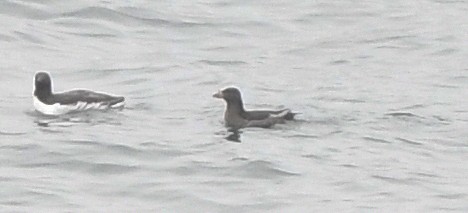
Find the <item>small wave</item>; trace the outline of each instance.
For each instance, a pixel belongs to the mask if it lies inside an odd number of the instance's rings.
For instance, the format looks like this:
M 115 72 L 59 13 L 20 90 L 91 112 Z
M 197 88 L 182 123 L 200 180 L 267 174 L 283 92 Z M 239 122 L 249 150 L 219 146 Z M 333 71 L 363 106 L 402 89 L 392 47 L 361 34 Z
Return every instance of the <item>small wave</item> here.
M 115 153 L 119 155 L 129 155 L 134 156 L 138 154 L 142 153 L 142 151 L 136 148 L 127 145 L 119 144 L 106 144 L 91 140 L 74 139 L 72 140 L 62 140 L 62 143 L 71 145 L 75 146 L 91 146 L 93 150 L 103 150 L 103 152 L 110 153 Z
M 320 137 L 316 135 L 305 134 L 301 134 L 297 133 L 298 134 L 294 134 L 286 137 L 291 138 L 298 138 L 311 139 L 315 139 Z
M 119 83 L 123 85 L 137 85 L 143 83 L 152 81 L 151 80 L 151 79 L 146 77 L 142 77 L 138 78 L 134 77 L 135 78 L 130 78 L 120 81 Z
M 280 88 L 275 88 L 270 85 L 271 86 L 265 85 L 257 85 L 259 86 L 255 86 L 254 88 L 259 90 L 262 91 L 277 93 L 281 93 L 286 91 L 285 90 Z M 266 106 L 262 106 L 265 107 L 271 107 L 268 105 L 264 105 Z
M 421 117 L 417 115 L 409 112 L 392 112 L 394 113 L 390 113 L 384 114 L 388 116 L 399 117 Z
M 128 106 L 124 107 L 128 110 L 139 111 L 153 111 L 154 107 L 153 105 L 146 103 L 137 103 L 132 106 Z M 146 99 L 152 97 L 150 96 L 145 96 L 136 98 L 134 99 Z
M 88 171 L 94 174 L 118 174 L 131 172 L 136 170 L 140 168 L 137 166 L 133 166 L 123 165 L 111 163 L 94 163 Z
M 247 64 L 247 63 L 243 61 L 233 60 L 199 60 L 198 62 L 210 65 L 217 66 L 223 66 L 232 65 L 234 66 Z
M 26 135 L 28 133 L 22 132 L 11 132 L 1 131 L 0 129 L 0 135 L 3 135 L 16 136 Z
M 360 168 L 356 165 L 350 164 L 343 164 L 339 165 L 339 166 L 347 168 Z
M 215 86 L 219 85 L 220 81 L 219 83 L 219 80 L 205 79 L 200 79 L 202 80 L 196 83 L 198 85 L 202 85 L 202 86 L 206 85 L 211 86 Z
M 429 55 L 443 56 L 447 56 L 452 55 L 460 51 L 459 49 L 451 48 L 444 48 L 446 49 L 439 50 L 432 53 Z
M 372 137 L 368 136 L 365 136 L 363 137 L 362 138 L 369 141 L 380 143 L 389 144 L 392 142 L 386 140 Z
M 13 150 L 18 151 L 22 151 L 35 150 L 39 148 L 41 146 L 34 144 L 22 144 L 20 145 L 4 145 L 0 146 L 0 149 Z
M 91 146 L 96 144 L 96 141 L 91 140 L 77 139 L 74 139 L 70 140 L 62 140 L 63 143 L 66 143 L 72 145 L 77 145 L 81 146 L 85 145 L 87 146 Z
M 423 143 L 412 140 L 402 138 L 398 137 L 394 139 L 401 141 L 402 142 L 403 142 L 413 145 L 419 145 L 417 146 L 423 145 Z
M 380 45 L 375 48 L 379 49 L 401 49 L 401 47 L 393 45 Z
M 433 117 L 432 115 L 433 118 L 441 122 L 450 122 L 450 119 L 441 117 L 441 116 L 434 115 Z
M 440 88 L 455 89 L 461 88 L 460 87 L 456 85 L 440 84 L 432 84 L 432 86 Z
M 117 36 L 115 34 L 107 33 L 87 33 L 81 32 L 77 33 L 73 32 L 64 32 L 70 35 L 74 35 L 78 36 L 94 38 L 112 38 Z
M 433 174 L 421 172 L 412 172 L 410 173 L 420 177 L 429 178 L 439 178 L 440 176 Z
M 330 62 L 330 64 L 337 65 L 347 64 L 351 62 L 349 60 L 345 60 L 343 59 L 341 60 L 335 60 Z
M 173 26 L 177 27 L 182 28 L 214 25 L 211 23 L 203 22 L 199 22 L 191 20 L 187 20 L 165 19 L 153 17 L 142 17 L 136 14 L 141 14 L 141 10 L 145 10 L 142 8 L 138 8 L 138 10 L 120 10 L 112 9 L 104 7 L 86 7 L 74 11 L 62 13 L 60 18 L 69 17 L 86 19 L 99 20 L 103 20 L 121 25 L 134 27 L 139 25 L 158 26 Z
M 136 66 L 137 67 L 128 66 L 122 67 L 118 67 L 105 69 L 85 69 L 75 72 L 69 74 L 70 79 L 81 80 L 108 79 L 115 75 L 125 75 L 134 72 L 138 72 L 140 73 L 145 71 L 145 69 L 153 71 L 153 70 L 146 67 Z M 111 83 L 116 84 L 120 83 L 121 82 L 115 81 L 111 81 Z M 128 79 L 123 79 L 126 80 Z
M 418 109 L 426 107 L 425 105 L 421 104 L 414 104 L 416 105 L 412 105 L 400 108 L 394 109 L 394 111 L 407 110 L 414 109 Z
M 392 183 L 403 184 L 405 184 L 410 185 L 408 184 L 413 184 L 413 181 L 410 179 L 405 179 L 392 177 L 380 175 L 372 175 L 371 178 L 373 178 L 381 180 Z
M 42 9 L 44 8 L 37 4 L 33 3 L 29 1 L 2 1 L 0 9 L 0 14 L 5 14 L 10 15 L 16 17 L 37 20 L 44 20 L 52 18 L 54 15 Z
M 34 163 L 28 163 L 17 165 L 18 167 L 25 168 L 39 168 L 50 167 L 54 165 L 55 165 L 55 164 L 47 162 L 42 162 L 36 163 L 36 162 Z
M 303 157 L 312 159 L 321 160 L 324 158 L 319 155 L 313 154 L 305 154 L 301 156 Z
M 103 7 L 88 7 L 68 12 L 62 13 L 60 19 L 67 18 L 77 18 L 93 20 L 102 20 L 115 23 L 121 25 L 134 27 L 139 25 L 156 26 L 172 26 L 182 28 L 213 25 L 213 23 L 203 22 L 199 22 L 190 20 L 165 19 L 157 17 L 151 17 L 155 12 L 141 13 L 146 9 L 142 8 L 124 8 L 114 9 Z
M 433 1 L 441 4 L 462 4 L 459 6 L 464 5 L 465 5 L 466 1 L 464 0 L 435 0 Z
M 414 39 L 418 37 L 411 35 L 396 35 L 394 36 L 388 36 L 379 38 L 371 39 L 365 39 L 360 42 L 365 43 L 374 44 L 378 43 L 393 42 L 401 40 L 410 39 Z
M 32 202 L 24 200 L 23 201 L 17 200 L 6 200 L 4 201 L 0 201 L 1 204 L 5 206 L 12 206 L 19 207 L 30 206 Z
M 119 174 L 131 172 L 138 170 L 140 167 L 138 166 L 124 165 L 113 163 L 98 163 L 79 160 L 67 160 L 69 161 L 65 161 L 52 164 L 55 167 L 66 170 L 76 170 L 88 172 L 92 174 Z
M 132 156 L 142 153 L 142 151 L 138 149 L 126 145 L 118 144 L 111 144 L 106 146 L 106 150 L 108 150 L 122 154 L 127 155 L 134 155 Z
M 468 80 L 468 75 L 453 75 L 455 76 L 451 76 L 450 78 L 456 80 L 461 80 L 463 81 Z M 468 71 L 468 69 L 464 69 L 464 70 L 460 72 L 464 73 L 468 73 L 466 72 L 462 72 L 464 71 Z
M 341 130 L 335 130 L 333 131 L 332 131 L 328 133 L 324 134 L 327 136 L 330 136 L 340 134 L 344 132 Z
M 278 177 L 296 176 L 300 174 L 288 171 L 278 168 L 272 163 L 267 161 L 259 160 L 255 160 L 257 161 L 252 161 L 242 165 L 236 168 L 234 168 L 232 172 L 236 174 L 253 178 L 261 178 L 268 179 Z
M 454 200 L 457 200 L 462 199 L 468 196 L 466 195 L 468 194 L 462 193 L 449 193 L 445 194 L 441 194 L 435 196 L 438 198 Z
M 384 118 L 382 119 L 389 119 L 389 117 L 391 117 L 402 121 L 407 122 L 429 126 L 438 125 L 447 125 L 451 124 L 451 120 L 447 118 L 438 115 L 426 116 L 417 115 L 417 114 L 409 112 L 394 112 L 390 113 L 386 113 Z
M 352 103 L 365 103 L 366 101 L 358 99 L 350 98 L 333 97 L 319 97 L 318 100 L 321 100 L 333 102 L 337 102 Z
M 103 7 L 87 7 L 74 11 L 70 12 L 62 13 L 62 17 L 74 17 L 90 19 L 97 19 L 104 20 L 130 26 L 134 26 L 136 24 L 145 24 L 158 25 L 167 24 L 168 21 L 160 19 L 156 19 L 142 18 L 131 15 L 111 9 Z

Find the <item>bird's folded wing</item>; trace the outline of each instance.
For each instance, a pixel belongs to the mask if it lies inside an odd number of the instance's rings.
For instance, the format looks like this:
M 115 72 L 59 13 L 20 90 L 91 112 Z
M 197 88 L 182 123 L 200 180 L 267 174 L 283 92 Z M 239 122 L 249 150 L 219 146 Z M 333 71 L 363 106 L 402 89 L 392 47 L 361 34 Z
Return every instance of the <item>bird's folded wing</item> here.
M 64 104 L 73 104 L 79 102 L 85 102 L 89 103 L 98 102 L 103 102 L 111 105 L 120 102 L 124 101 L 124 97 L 112 96 L 108 94 L 95 92 L 87 90 L 72 90 L 74 91 L 69 91 L 55 94 L 56 101 L 59 103 Z

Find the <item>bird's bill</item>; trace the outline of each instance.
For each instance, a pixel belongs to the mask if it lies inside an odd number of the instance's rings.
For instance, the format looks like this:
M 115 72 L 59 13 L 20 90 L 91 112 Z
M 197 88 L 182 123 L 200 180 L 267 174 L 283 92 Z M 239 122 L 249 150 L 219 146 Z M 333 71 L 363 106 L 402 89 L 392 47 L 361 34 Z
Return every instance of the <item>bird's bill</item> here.
M 219 92 L 213 94 L 213 97 L 216 98 L 223 98 L 223 94 L 221 90 L 217 91 Z

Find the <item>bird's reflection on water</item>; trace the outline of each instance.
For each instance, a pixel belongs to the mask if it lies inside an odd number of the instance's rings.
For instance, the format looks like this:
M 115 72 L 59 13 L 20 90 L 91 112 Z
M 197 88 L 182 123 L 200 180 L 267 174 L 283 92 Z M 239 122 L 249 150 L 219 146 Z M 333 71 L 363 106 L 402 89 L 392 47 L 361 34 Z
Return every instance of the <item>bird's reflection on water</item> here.
M 32 112 L 26 112 L 26 114 L 31 116 L 35 118 L 34 123 L 42 127 L 49 127 L 54 126 L 67 127 L 72 126 L 78 124 L 96 124 L 103 123 L 115 125 L 121 125 L 119 118 L 115 118 L 114 114 L 110 113 L 104 113 L 97 111 L 91 111 L 72 113 L 57 116 L 55 115 L 44 115 L 34 111 Z
M 240 131 L 238 130 L 229 130 L 228 132 L 228 136 L 224 138 L 227 140 L 232 142 L 241 143 L 240 137 L 241 137 Z

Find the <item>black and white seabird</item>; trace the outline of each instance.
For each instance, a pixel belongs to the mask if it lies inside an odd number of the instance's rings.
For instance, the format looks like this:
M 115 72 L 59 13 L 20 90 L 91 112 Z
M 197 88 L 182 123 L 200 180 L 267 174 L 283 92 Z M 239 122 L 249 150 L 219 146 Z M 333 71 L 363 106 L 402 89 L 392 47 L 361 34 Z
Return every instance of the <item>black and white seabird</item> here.
M 285 120 L 293 120 L 296 113 L 291 112 L 289 109 L 275 110 L 250 110 L 248 111 L 244 109 L 241 93 L 238 88 L 232 87 L 228 87 L 213 94 L 213 97 L 223 99 L 225 100 L 227 106 L 224 115 L 225 125 L 230 128 L 237 129 L 247 127 L 255 127 L 268 128 L 278 123 L 284 123 Z
M 44 71 L 40 71 L 35 74 L 34 81 L 33 98 L 35 110 L 47 115 L 59 115 L 73 112 L 84 111 L 93 109 L 102 110 L 112 108 L 120 108 L 124 106 L 125 102 L 125 98 L 120 96 L 116 96 L 100 92 L 96 92 L 83 89 L 72 90 L 59 93 L 53 93 L 53 84 L 49 73 Z

